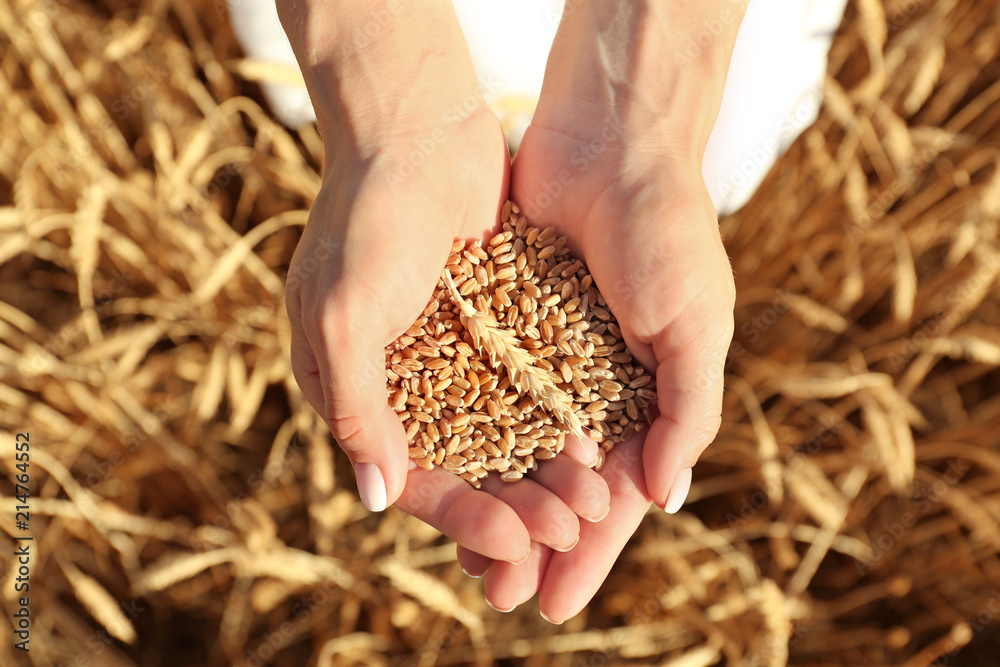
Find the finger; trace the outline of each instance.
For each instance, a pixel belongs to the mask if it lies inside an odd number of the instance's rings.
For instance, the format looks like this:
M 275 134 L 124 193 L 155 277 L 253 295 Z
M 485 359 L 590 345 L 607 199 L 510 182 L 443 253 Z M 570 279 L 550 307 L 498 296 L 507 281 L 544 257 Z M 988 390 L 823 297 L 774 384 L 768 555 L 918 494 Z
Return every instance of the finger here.
M 705 449 L 715 438 L 721 424 L 725 361 L 733 333 L 733 321 L 731 313 L 716 307 L 717 300 L 710 296 L 705 299 L 709 304 L 676 320 L 652 342 L 657 361 L 657 406 L 659 414 L 651 425 L 643 455 L 646 483 L 653 501 L 664 509 L 678 474 L 693 467 Z M 679 481 L 691 481 L 686 472 Z M 677 491 L 672 506 L 677 504 Z
M 529 479 L 524 479 L 511 483 L 501 481 L 495 475 L 491 475 L 483 480 L 483 489 L 514 510 L 528 532 L 532 540 L 561 551 L 572 549 L 579 539 L 580 523 L 575 513 L 553 493 L 541 485 Z
M 558 456 L 553 459 L 542 463 L 537 471 L 531 473 L 531 479 L 555 494 L 570 510 L 583 519 L 593 522 L 602 520 L 607 514 L 610 508 L 610 493 L 606 482 L 597 472 L 569 457 Z
M 577 614 L 587 605 L 606 578 L 625 545 L 637 529 L 650 505 L 645 489 L 642 470 L 641 435 L 637 435 L 625 443 L 618 444 L 610 454 L 601 472 L 611 491 L 611 511 L 602 522 L 582 524 L 580 542 L 572 551 L 565 553 L 554 553 L 545 571 L 539 595 L 539 603 L 543 617 L 553 623 L 560 624 Z
M 407 441 L 403 427 L 387 401 L 384 351 L 381 346 L 381 338 L 368 331 L 366 315 L 357 316 L 339 309 L 326 311 L 310 337 L 308 327 L 306 332 L 314 352 L 323 392 L 322 416 L 339 444 L 354 464 L 361 500 L 370 511 L 381 511 L 396 501 L 405 484 L 407 468 Z
M 484 584 L 484 591 L 488 604 L 497 611 L 508 612 L 532 598 L 542 585 L 548 564 L 553 553 L 548 547 L 532 542 L 531 553 L 525 562 L 517 565 L 509 563 L 497 563 L 487 572 Z
M 322 415 L 324 407 L 323 389 L 315 356 L 301 325 L 301 308 L 299 294 L 290 288 L 286 294 L 286 310 L 289 318 L 291 334 L 290 347 L 290 359 L 293 376 L 307 401 L 311 404 L 318 414 Z
M 520 562 L 529 556 L 530 542 L 528 531 L 515 511 L 502 501 L 485 492 L 475 490 L 464 480 L 439 468 L 427 471 L 418 468 L 410 471 L 405 487 L 396 504 L 399 508 L 429 524 L 462 546 L 486 557 L 500 561 Z
M 466 548 L 458 544 L 457 551 L 457 559 L 464 573 L 470 577 L 477 578 L 483 577 L 494 563 L 494 560 Z
M 497 182 L 495 169 L 485 169 L 469 174 L 473 178 L 479 181 L 486 179 L 485 183 L 496 193 L 495 200 L 497 204 L 494 218 L 490 219 L 468 216 L 464 218 L 459 237 L 473 240 L 480 239 L 485 243 L 501 230 L 501 216 L 502 208 L 508 198 L 511 169 L 510 154 L 499 118 L 496 118 L 497 131 L 493 136 L 497 143 L 495 152 L 491 153 L 489 159 L 497 159 L 503 177 Z
M 582 436 L 567 435 L 565 441 L 565 445 L 561 453 L 566 455 L 588 467 L 592 467 L 597 464 L 598 456 L 597 450 L 599 446 L 596 442 L 586 435 Z
M 497 122 L 498 131 L 494 136 L 497 142 L 495 158 L 502 165 L 503 177 L 499 182 L 495 181 L 495 175 L 491 172 L 481 172 L 470 175 L 476 178 L 490 178 L 489 187 L 496 190 L 496 209 L 492 218 L 480 215 L 466 215 L 459 233 L 460 238 L 476 240 L 481 239 L 484 244 L 501 231 L 502 223 L 500 215 L 507 200 L 510 184 L 510 152 L 507 147 L 507 141 L 504 137 L 503 130 L 498 117 Z

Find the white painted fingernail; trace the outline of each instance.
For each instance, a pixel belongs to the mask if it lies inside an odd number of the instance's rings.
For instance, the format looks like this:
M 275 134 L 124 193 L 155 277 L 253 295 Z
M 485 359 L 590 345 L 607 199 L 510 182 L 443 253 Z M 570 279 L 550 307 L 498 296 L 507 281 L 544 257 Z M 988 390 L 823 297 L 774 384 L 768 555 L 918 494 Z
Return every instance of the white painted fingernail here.
M 496 611 L 502 613 L 509 613 L 515 609 L 516 605 L 507 609 L 502 609 L 497 607 L 486 597 L 486 601 L 489 606 Z
M 593 523 L 597 523 L 601 521 L 609 515 L 610 511 L 610 504 L 601 515 L 597 517 L 592 518 L 586 517 L 581 517 L 589 522 Z
M 564 553 L 571 551 L 572 549 L 576 547 L 580 540 L 580 536 L 578 534 L 572 544 L 566 547 L 562 548 L 553 547 L 554 550 L 559 552 Z
M 551 624 L 556 625 L 562 625 L 565 621 L 556 622 L 551 619 L 542 611 L 540 611 L 540 616 L 546 621 Z
M 664 510 L 669 514 L 674 514 L 680 510 L 686 500 L 689 493 L 692 481 L 692 469 L 688 468 L 678 472 L 671 488 L 664 506 Z
M 516 561 L 506 561 L 513 565 L 518 566 L 523 564 L 527 561 L 531 554 L 531 551 L 529 550 L 528 554 L 520 560 L 515 562 Z
M 363 504 L 370 512 L 380 512 L 386 509 L 387 503 L 387 493 L 384 478 L 377 465 L 369 462 L 357 464 L 355 469 L 359 493 Z

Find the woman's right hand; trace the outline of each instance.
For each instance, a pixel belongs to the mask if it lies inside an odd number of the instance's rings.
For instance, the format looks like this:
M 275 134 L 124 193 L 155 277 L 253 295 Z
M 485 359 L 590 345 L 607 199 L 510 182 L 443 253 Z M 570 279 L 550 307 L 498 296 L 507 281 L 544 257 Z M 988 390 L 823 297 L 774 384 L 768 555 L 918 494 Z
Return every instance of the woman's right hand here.
M 442 470 L 408 469 L 407 440 L 399 419 L 387 403 L 384 347 L 411 326 L 427 305 L 455 238 L 482 238 L 491 234 L 507 196 L 510 160 L 499 123 L 480 96 L 467 51 L 444 72 L 436 67 L 449 38 L 462 40 L 450 5 L 435 26 L 434 41 L 406 53 L 417 69 L 408 77 L 399 74 L 399 60 L 389 60 L 378 77 L 378 53 L 361 62 L 347 58 L 353 68 L 341 68 L 337 57 L 324 58 L 308 49 L 304 35 L 289 31 L 303 67 L 324 136 L 326 159 L 322 185 L 290 267 L 286 295 L 292 330 L 291 362 L 296 380 L 355 467 L 361 499 L 370 510 L 379 511 L 393 503 L 442 531 L 464 547 L 498 560 L 519 562 L 527 558 L 531 540 L 564 551 L 579 540 L 579 516 L 594 520 L 607 513 L 609 496 L 604 479 L 569 456 L 551 469 L 561 472 L 513 484 L 487 483 L 488 492 L 475 490 L 460 478 Z M 410 21 L 398 16 L 400 30 L 419 30 L 413 21 L 426 20 L 429 9 L 423 8 Z M 283 12 L 286 27 L 299 25 L 301 5 Z M 330 5 L 306 3 L 308 12 L 327 12 Z

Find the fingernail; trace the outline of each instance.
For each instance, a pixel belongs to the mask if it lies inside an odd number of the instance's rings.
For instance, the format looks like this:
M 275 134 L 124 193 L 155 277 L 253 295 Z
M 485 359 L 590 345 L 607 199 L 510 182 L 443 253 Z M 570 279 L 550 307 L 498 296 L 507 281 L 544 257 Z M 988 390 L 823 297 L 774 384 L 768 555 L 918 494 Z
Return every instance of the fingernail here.
M 664 506 L 664 510 L 669 514 L 674 514 L 680 510 L 686 500 L 689 493 L 692 481 L 692 469 L 688 468 L 678 472 L 671 488 Z
M 528 553 L 525 557 L 518 561 L 506 561 L 516 566 L 521 565 L 527 561 L 531 554 L 530 549 Z
M 565 621 L 556 622 L 552 620 L 548 617 L 546 615 L 543 611 L 539 611 L 540 615 L 543 619 L 551 624 L 556 625 L 562 625 Z
M 387 495 L 386 486 L 383 475 L 376 464 L 367 462 L 357 464 L 355 469 L 359 493 L 363 504 L 370 512 L 380 512 L 386 509 L 387 503 Z
M 496 611 L 502 613 L 509 613 L 515 609 L 516 605 L 508 609 L 501 609 L 493 605 L 487 597 L 486 601 L 489 606 Z
M 408 459 L 408 471 L 413 470 L 418 467 L 414 460 L 412 459 Z
M 601 515 L 597 517 L 593 518 L 583 517 L 586 521 L 593 523 L 597 523 L 601 521 L 609 515 L 610 511 L 610 504 Z
M 580 540 L 580 536 L 578 534 L 575 539 L 568 547 L 562 548 L 554 548 L 555 550 L 563 553 L 571 551 L 572 549 L 576 547 Z
M 474 574 L 470 572 L 463 567 L 461 569 L 465 575 L 476 579 L 481 578 L 485 575 L 485 571 L 483 572 L 478 574 Z

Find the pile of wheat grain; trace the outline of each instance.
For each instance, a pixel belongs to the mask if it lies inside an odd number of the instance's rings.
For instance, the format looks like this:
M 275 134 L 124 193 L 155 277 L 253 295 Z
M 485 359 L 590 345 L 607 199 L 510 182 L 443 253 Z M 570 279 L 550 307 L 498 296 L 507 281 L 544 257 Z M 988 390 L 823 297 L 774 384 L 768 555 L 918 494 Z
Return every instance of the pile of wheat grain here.
M 437 288 L 419 319 L 385 350 L 390 402 L 406 428 L 411 458 L 424 470 L 440 466 L 478 487 L 491 470 L 499 473 L 502 481 L 513 482 L 563 450 L 566 434 L 587 435 L 599 443 L 597 469 L 615 444 L 644 429 L 647 407 L 656 399 L 653 379 L 629 352 L 617 323 L 583 262 L 571 256 L 565 237 L 552 228 L 542 230 L 531 226 L 516 205 L 508 201 L 502 212 L 503 229 L 487 243 L 456 241 Z

